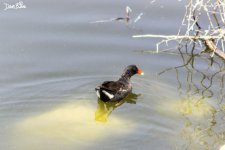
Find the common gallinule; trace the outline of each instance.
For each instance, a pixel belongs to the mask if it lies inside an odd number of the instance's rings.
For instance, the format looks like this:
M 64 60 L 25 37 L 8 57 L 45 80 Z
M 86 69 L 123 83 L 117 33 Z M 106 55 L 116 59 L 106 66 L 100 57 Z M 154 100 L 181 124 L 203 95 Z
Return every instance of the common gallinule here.
M 99 86 L 95 88 L 97 96 L 103 101 L 106 102 L 112 102 L 121 100 L 127 96 L 132 91 L 132 87 L 130 79 L 133 75 L 137 74 L 142 75 L 144 75 L 145 74 L 141 71 L 143 70 L 138 69 L 136 65 L 128 65 L 130 66 L 126 67 L 123 73 L 119 79 L 120 80 L 114 81 L 106 81 L 104 82 Z

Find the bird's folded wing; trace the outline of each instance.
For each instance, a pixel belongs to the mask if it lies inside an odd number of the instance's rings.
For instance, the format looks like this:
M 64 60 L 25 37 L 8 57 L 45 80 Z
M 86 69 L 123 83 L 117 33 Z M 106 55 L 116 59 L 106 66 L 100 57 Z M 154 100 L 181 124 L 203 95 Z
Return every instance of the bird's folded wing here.
M 104 82 L 101 86 L 101 88 L 109 93 L 114 95 L 118 93 L 121 93 L 126 92 L 125 85 L 123 83 L 119 82 L 109 81 Z

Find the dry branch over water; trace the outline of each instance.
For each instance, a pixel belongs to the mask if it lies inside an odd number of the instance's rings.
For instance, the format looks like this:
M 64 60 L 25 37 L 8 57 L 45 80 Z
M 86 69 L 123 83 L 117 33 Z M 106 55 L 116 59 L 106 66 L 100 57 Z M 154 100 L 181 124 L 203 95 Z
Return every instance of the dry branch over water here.
M 184 7 L 186 7 L 186 11 L 183 18 L 181 27 L 176 35 L 156 35 L 152 34 L 138 35 L 134 35 L 133 38 L 162 38 L 161 42 L 157 43 L 157 52 L 159 52 L 159 46 L 162 44 L 166 44 L 169 42 L 174 41 L 180 44 L 185 43 L 190 43 L 195 44 L 203 50 L 201 51 L 207 52 L 205 51 L 212 53 L 211 57 L 215 54 L 224 59 L 225 61 L 225 52 L 224 54 L 225 49 L 224 45 L 225 37 L 225 1 L 223 0 L 189 0 L 187 5 Z M 208 19 L 204 22 L 204 26 L 202 26 L 201 22 L 204 17 Z

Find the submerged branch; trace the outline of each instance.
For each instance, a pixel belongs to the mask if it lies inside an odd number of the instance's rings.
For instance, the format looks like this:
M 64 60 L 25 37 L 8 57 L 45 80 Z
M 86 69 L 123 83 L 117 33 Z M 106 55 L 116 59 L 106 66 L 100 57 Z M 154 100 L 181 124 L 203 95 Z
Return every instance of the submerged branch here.
M 163 38 L 169 40 L 187 39 L 192 40 L 202 40 L 206 43 L 205 44 L 210 51 L 211 52 L 215 53 L 218 56 L 225 60 L 225 53 L 221 50 L 217 48 L 213 41 L 213 40 L 217 39 L 221 39 L 223 37 L 219 36 L 188 36 L 182 35 L 184 36 L 178 35 L 159 35 L 147 34 L 145 35 L 134 35 L 133 38 Z
M 214 39 L 219 39 L 223 37 L 219 36 L 206 36 L 208 35 L 204 36 L 205 35 L 201 36 L 196 36 L 180 35 L 158 35 L 150 34 L 147 34 L 143 35 L 135 35 L 131 37 L 136 38 L 158 38 L 171 39 L 169 40 L 174 39 L 172 40 L 185 39 L 199 40 Z

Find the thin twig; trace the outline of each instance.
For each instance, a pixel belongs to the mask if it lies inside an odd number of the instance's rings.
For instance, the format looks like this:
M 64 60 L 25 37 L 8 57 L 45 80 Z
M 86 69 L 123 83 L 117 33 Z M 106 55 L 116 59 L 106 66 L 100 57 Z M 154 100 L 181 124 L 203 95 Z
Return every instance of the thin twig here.
M 202 36 L 196 36 L 180 35 L 158 35 L 150 34 L 146 34 L 144 35 L 135 35 L 131 37 L 136 38 L 158 38 L 171 39 L 169 40 L 174 39 L 174 40 L 179 39 L 199 39 L 197 40 L 206 39 L 218 39 L 222 37 L 220 36 L 212 36 L 208 35 Z

